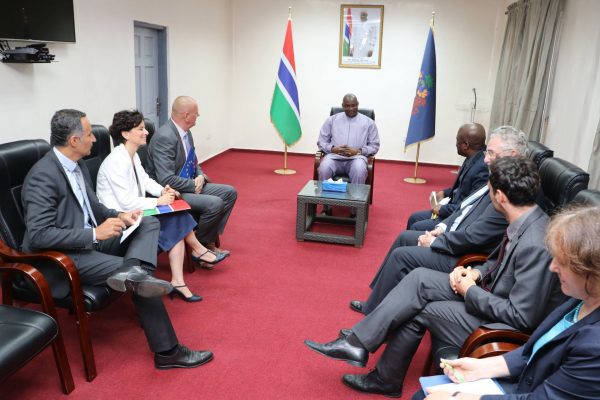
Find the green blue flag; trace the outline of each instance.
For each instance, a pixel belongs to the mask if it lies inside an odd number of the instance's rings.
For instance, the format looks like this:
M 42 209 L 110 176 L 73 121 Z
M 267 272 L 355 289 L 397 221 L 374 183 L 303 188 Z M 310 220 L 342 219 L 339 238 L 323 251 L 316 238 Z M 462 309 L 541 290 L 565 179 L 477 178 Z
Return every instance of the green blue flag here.
M 281 59 L 279 65 L 278 74 L 272 101 L 270 112 L 271 121 L 288 147 L 291 146 L 301 138 L 302 133 L 300 123 L 300 114 L 298 94 L 296 79 L 295 63 L 292 36 L 292 23 L 290 17 L 287 24 L 286 32 Z

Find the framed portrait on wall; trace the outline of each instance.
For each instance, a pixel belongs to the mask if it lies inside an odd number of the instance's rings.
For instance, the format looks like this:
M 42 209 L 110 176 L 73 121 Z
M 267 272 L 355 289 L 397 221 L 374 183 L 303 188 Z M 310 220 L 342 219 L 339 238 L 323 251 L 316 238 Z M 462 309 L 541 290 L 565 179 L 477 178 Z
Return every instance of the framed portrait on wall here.
M 383 27 L 384 5 L 341 4 L 340 9 L 340 29 L 339 52 L 339 66 L 353 68 L 381 68 L 381 56 Z

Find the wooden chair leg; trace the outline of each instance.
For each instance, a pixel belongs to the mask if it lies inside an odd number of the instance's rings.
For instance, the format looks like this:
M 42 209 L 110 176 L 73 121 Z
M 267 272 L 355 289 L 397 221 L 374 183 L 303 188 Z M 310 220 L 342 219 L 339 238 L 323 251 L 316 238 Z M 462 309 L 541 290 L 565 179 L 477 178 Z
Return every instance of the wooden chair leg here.
M 75 387 L 72 375 L 68 361 L 67 357 L 64 343 L 60 327 L 58 333 L 56 337 L 52 343 L 52 348 L 56 365 L 61 383 L 62 389 L 65 394 L 69 394 L 73 391 Z
M 79 310 L 77 306 L 75 310 L 76 316 L 77 329 L 80 345 L 86 376 L 86 380 L 89 382 L 93 381 L 96 377 L 97 373 L 90 334 L 89 332 L 88 315 L 84 310 Z

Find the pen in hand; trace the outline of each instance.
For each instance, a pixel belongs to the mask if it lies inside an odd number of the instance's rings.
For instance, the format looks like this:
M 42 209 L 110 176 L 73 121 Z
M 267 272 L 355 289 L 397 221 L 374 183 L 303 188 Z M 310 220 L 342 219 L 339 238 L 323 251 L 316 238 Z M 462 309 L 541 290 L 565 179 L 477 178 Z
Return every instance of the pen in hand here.
M 455 376 L 459 383 L 464 383 L 466 382 L 463 376 L 452 366 L 445 360 L 441 359 L 441 363 L 446 367 L 448 367 L 454 376 Z

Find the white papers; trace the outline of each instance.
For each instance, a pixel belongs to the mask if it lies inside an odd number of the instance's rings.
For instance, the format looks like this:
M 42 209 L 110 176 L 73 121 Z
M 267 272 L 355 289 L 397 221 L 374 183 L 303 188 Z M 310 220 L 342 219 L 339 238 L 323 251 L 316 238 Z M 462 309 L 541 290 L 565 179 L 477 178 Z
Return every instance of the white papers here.
M 436 206 L 439 205 L 445 205 L 449 203 L 451 198 L 447 197 L 444 198 L 438 202 L 436 193 L 438 193 L 436 191 L 432 191 L 429 197 L 430 205 L 432 209 Z
M 135 222 L 135 223 L 130 226 L 126 229 L 122 231 L 121 240 L 120 238 L 120 243 L 123 243 L 127 238 L 129 236 L 135 231 L 140 224 L 143 216 L 141 212 L 138 218 Z
M 330 183 L 337 184 L 341 184 L 345 183 L 340 177 L 339 179 L 334 181 L 332 178 L 330 178 L 325 181 Z
M 450 383 L 432 386 L 426 388 L 429 393 L 436 391 L 442 391 L 452 393 L 456 392 L 476 394 L 504 394 L 503 390 L 498 385 L 494 380 L 487 378 L 475 381 L 462 383 Z

